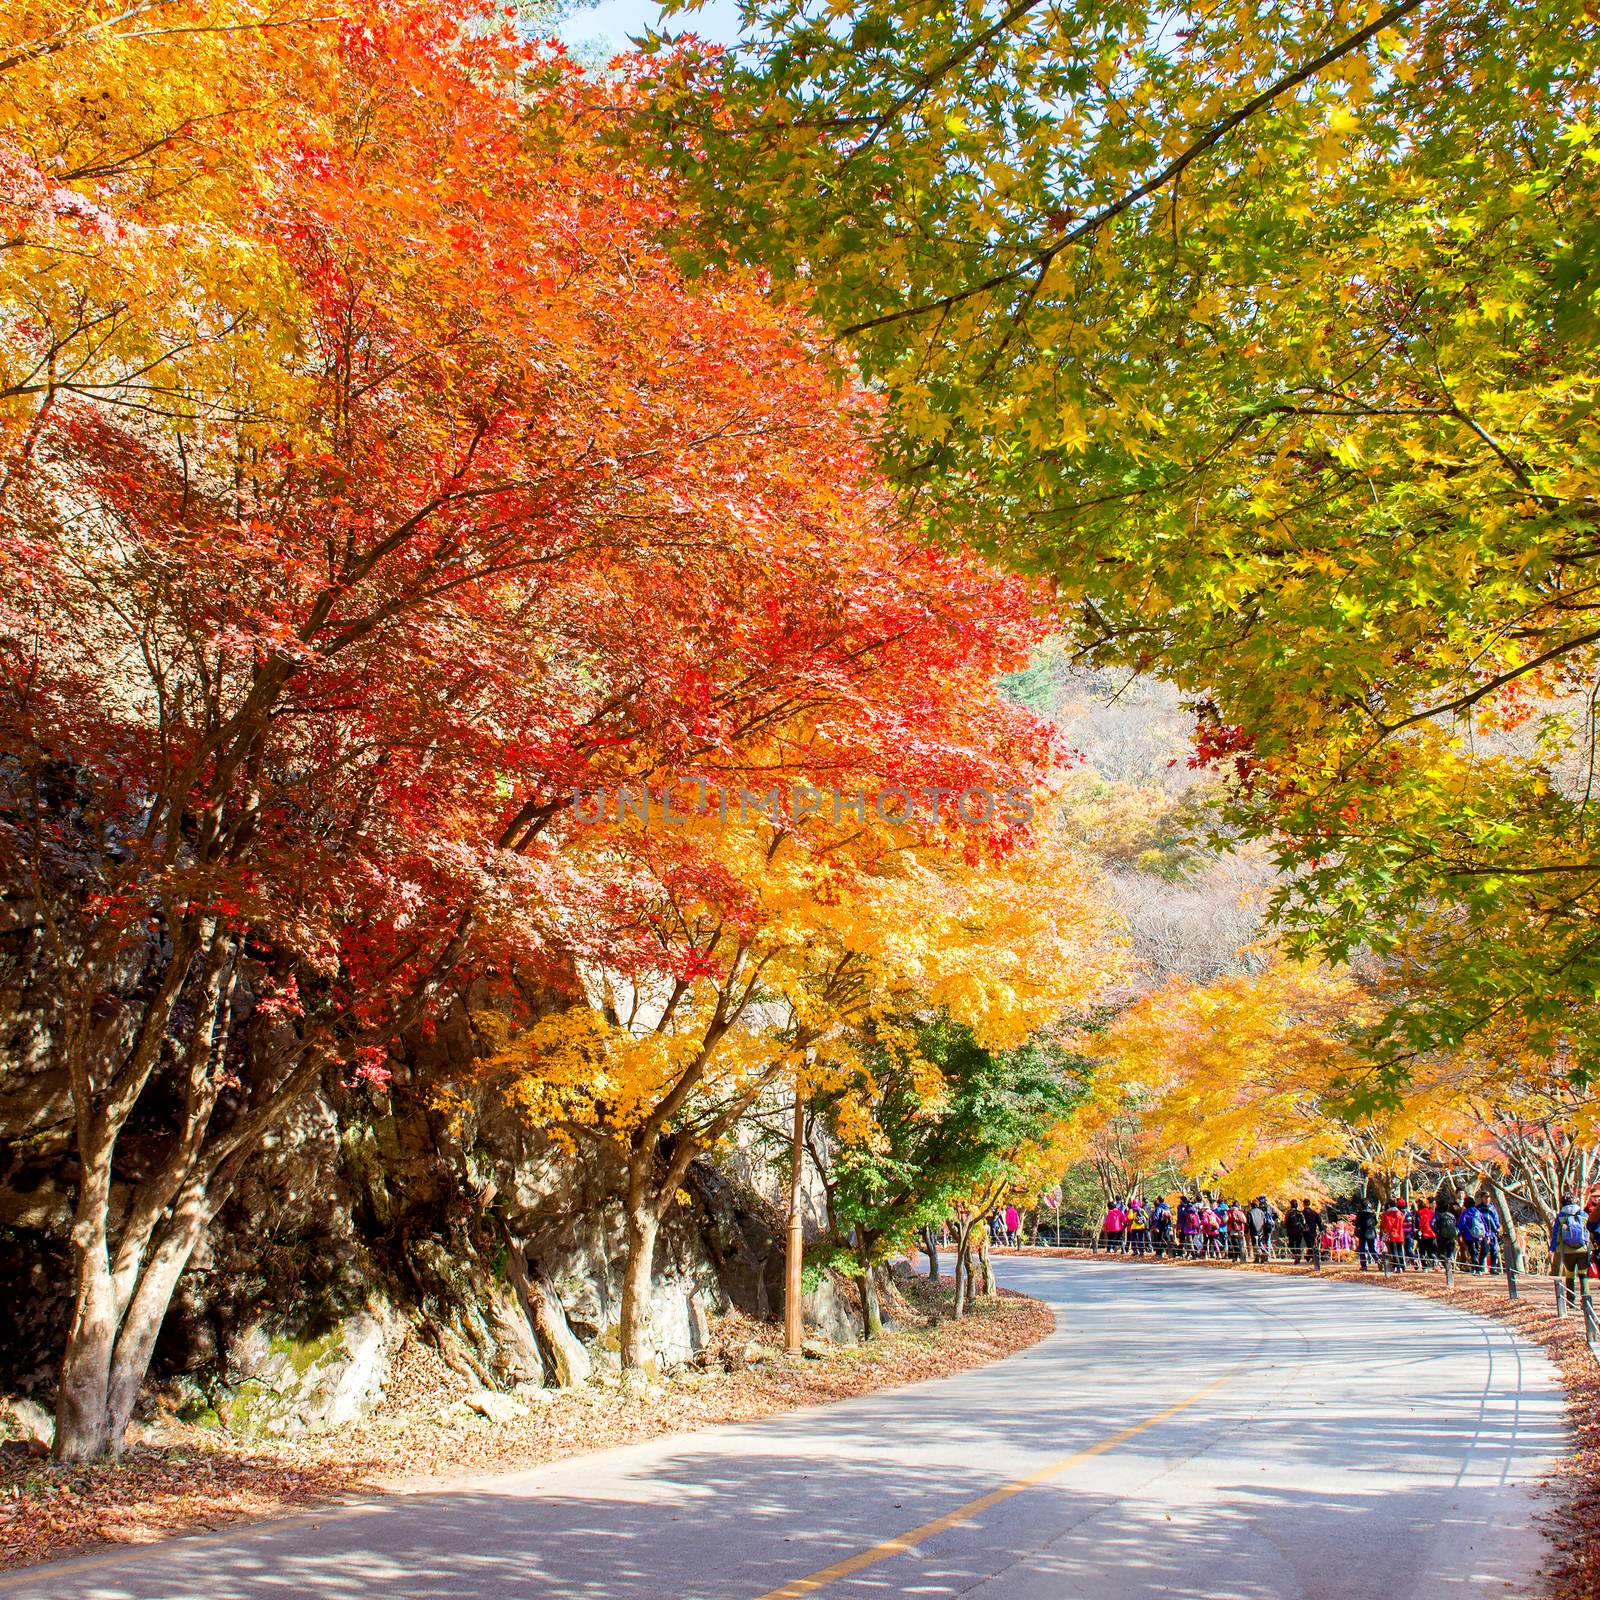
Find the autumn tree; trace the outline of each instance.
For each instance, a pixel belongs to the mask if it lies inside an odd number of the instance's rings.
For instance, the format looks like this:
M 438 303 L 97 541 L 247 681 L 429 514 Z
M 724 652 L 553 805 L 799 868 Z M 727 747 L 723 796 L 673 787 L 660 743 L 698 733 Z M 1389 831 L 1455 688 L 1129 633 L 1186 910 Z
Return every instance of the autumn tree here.
M 1121 928 L 1099 882 L 1081 860 L 1045 835 L 1025 850 L 955 878 L 958 899 L 940 885 L 934 910 L 920 894 L 911 904 L 897 885 L 887 907 L 898 945 L 910 949 L 904 928 L 919 929 L 920 971 L 897 954 L 898 971 L 879 962 L 866 995 L 871 1007 L 838 1018 L 847 1028 L 816 1049 L 809 1099 L 823 1135 L 811 1150 L 826 1192 L 836 1246 L 858 1280 L 870 1332 L 877 1318 L 873 1273 L 889 1253 L 943 1222 L 977 1185 L 1022 1188 L 1019 1150 L 1063 1121 L 1065 1104 L 1077 1093 L 1076 1062 L 1057 1043 L 1065 1017 L 1083 1018 L 1125 977 L 1128 964 Z
M 688 288 L 658 238 L 673 196 L 595 145 L 627 82 L 591 85 L 486 14 L 428 1 L 311 18 L 184 3 L 114 12 L 24 5 L 0 57 L 0 150 L 25 181 L 6 191 L 0 348 L 4 365 L 0 851 L 6 901 L 7 1069 L 27 1079 L 38 1124 L 67 1129 L 77 1166 L 71 1239 L 76 1303 L 59 1392 L 56 1452 L 72 1460 L 118 1450 L 173 1286 L 244 1162 L 291 1103 L 325 1072 L 381 1086 L 391 1043 L 434 1017 L 448 982 L 564 981 L 609 953 L 633 882 L 603 850 L 573 850 L 572 792 L 645 782 L 694 762 L 735 782 L 850 763 L 887 738 L 924 782 L 999 775 L 1049 741 L 1027 718 L 997 710 L 970 760 L 914 674 L 999 672 L 1037 632 L 1029 593 L 962 556 L 911 547 L 870 467 L 866 398 L 839 385 L 819 333 L 732 277 Z
M 1434 1187 L 1442 1180 L 1492 1194 L 1510 1228 L 1516 1206 L 1533 1212 L 1548 1230 L 1564 1195 L 1587 1195 L 1600 1172 L 1593 1096 L 1574 1082 L 1570 1060 L 1541 1058 L 1509 1029 L 1486 1031 L 1468 1048 L 1419 1056 L 1399 1092 L 1372 1093 L 1382 1074 L 1370 1047 L 1372 1024 L 1392 1005 L 1381 970 L 1361 978 L 1275 955 L 1260 969 L 1202 985 L 1176 980 L 1129 1007 L 1085 1044 L 1102 1065 L 1075 1126 L 1087 1146 L 1110 1124 L 1177 1160 L 1197 1180 L 1249 1193 L 1302 1181 L 1318 1160 L 1350 1163 L 1384 1200 L 1420 1181 Z
M 518 1031 L 513 1017 L 480 1019 L 496 1045 L 478 1076 L 507 1096 L 535 1124 L 609 1145 L 627 1169 L 621 1355 L 631 1370 L 654 1359 L 648 1298 L 658 1229 L 693 1160 L 715 1146 L 764 1096 L 781 1088 L 818 1097 L 842 1148 L 874 1143 L 879 1129 L 869 1108 L 885 1068 L 868 1066 L 868 1039 L 881 1042 L 891 1017 L 939 1007 L 997 1048 L 1014 1046 L 1089 998 L 1119 970 L 1122 958 L 1113 920 L 1072 860 L 1025 839 L 954 833 L 928 809 L 903 828 L 836 812 L 831 797 L 821 815 L 796 817 L 792 799 L 783 818 L 702 816 L 665 838 L 629 819 L 594 844 L 633 863 L 639 890 L 623 898 L 602 966 L 586 974 L 587 1003 Z M 979 685 L 967 686 L 973 728 L 991 726 Z M 925 1071 L 908 1106 L 940 1092 L 941 1077 Z M 882 1230 L 864 1245 L 863 1271 L 873 1260 Z M 882 752 L 886 761 L 905 751 L 897 740 Z
M 1407 1143 L 1406 1120 L 1389 1113 L 1351 1111 L 1348 1102 L 1370 1064 L 1361 1052 L 1362 1030 L 1381 1010 L 1378 1000 L 1351 976 L 1274 954 L 1260 970 L 1235 973 L 1202 985 L 1177 978 L 1131 1005 L 1083 1045 L 1102 1064 L 1083 1122 L 1083 1136 L 1092 1142 L 1104 1123 L 1136 1142 L 1146 1166 L 1169 1154 L 1198 1182 L 1226 1185 L 1233 1194 L 1273 1191 L 1303 1178 L 1316 1160 L 1352 1160 L 1381 1173 L 1393 1167 Z
M 758 1 L 745 8 L 752 46 L 710 61 L 670 60 L 648 124 L 706 199 L 705 257 L 759 257 L 845 339 L 888 397 L 892 460 L 919 507 L 961 519 L 982 506 L 997 550 L 1056 579 L 1079 641 L 1105 660 L 1163 672 L 1197 700 L 1204 753 L 1240 779 L 1233 825 L 1272 843 L 1284 875 L 1278 913 L 1300 943 L 1338 961 L 1364 946 L 1426 962 L 1417 1002 L 1384 1019 L 1396 1078 L 1412 1058 L 1505 1020 L 1585 1074 L 1600 1060 L 1594 1015 L 1600 875 L 1591 836 L 1596 657 L 1594 525 L 1597 141 L 1596 16 L 1579 0 L 1534 9 L 1458 0 L 1283 5 L 1240 0 L 1182 18 L 1141 4 L 836 5 Z
M 1422 1060 L 1391 1113 L 1391 1120 L 1404 1131 L 1419 1159 L 1440 1166 L 1458 1182 L 1492 1194 L 1509 1228 L 1516 1205 L 1536 1216 L 1546 1237 L 1565 1198 L 1587 1199 L 1600 1181 L 1600 1151 L 1594 1094 L 1574 1081 L 1570 1061 L 1538 1057 L 1513 1030 L 1501 1028 L 1476 1037 L 1469 1047 Z

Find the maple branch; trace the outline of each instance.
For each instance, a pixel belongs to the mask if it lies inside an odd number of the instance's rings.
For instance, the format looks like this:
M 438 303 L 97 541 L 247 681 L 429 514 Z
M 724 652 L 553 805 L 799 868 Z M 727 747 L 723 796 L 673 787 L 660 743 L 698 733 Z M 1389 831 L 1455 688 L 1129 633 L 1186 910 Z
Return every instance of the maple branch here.
M 27 46 L 0 61 L 0 75 L 36 59 L 54 54 L 75 44 L 80 44 L 99 34 L 147 13 L 177 3 L 179 0 L 148 0 L 112 17 L 106 18 L 76 33 L 67 28 L 58 29 L 56 33 Z
M 950 72 L 979 52 L 1038 7 L 1044 0 L 1019 0 L 988 28 L 973 36 L 932 67 L 915 76 L 911 83 L 887 108 L 868 119 L 872 127 L 872 132 L 848 153 L 847 160 L 853 160 L 869 147 L 893 118 L 922 99 Z
M 1377 723 L 1380 732 L 1386 736 L 1418 723 L 1443 714 L 1463 711 L 1507 684 L 1564 655 L 1600 640 L 1600 629 L 1596 629 L 1560 642 L 1515 668 L 1509 669 L 1462 696 L 1418 711 L 1393 724 Z
M 1050 265 L 1066 249 L 1093 234 L 1151 194 L 1174 182 L 1188 167 L 1222 141 L 1231 132 L 1286 93 L 1366 43 L 1423 4 L 1426 0 L 1400 0 L 1376 18 L 1300 67 L 1284 75 L 1217 123 L 1151 177 L 1096 211 L 1053 242 L 1036 250 L 1027 262 L 948 295 L 875 316 L 840 330 L 846 338 L 935 311 L 947 310 L 1033 275 L 1034 281 L 1025 298 L 1036 298 Z

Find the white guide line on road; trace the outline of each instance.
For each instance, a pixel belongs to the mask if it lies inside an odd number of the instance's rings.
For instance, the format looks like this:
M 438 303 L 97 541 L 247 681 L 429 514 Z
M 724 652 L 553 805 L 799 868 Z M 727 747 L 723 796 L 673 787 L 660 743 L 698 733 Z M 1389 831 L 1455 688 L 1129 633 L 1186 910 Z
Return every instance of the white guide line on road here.
M 126 1552 L 109 1552 L 0 1580 L 0 1593 L 52 1600 L 264 1600 L 269 1597 L 407 1600 L 861 1600 L 905 1595 L 1015 1600 L 1499 1600 L 1536 1593 L 1547 1507 L 1533 1491 L 1565 1446 L 1562 1392 L 1549 1361 L 1498 1325 L 1390 1289 L 1183 1267 L 1003 1257 L 1002 1279 L 1048 1300 L 1058 1328 L 1031 1350 L 967 1373 L 835 1404 L 567 1460 L 527 1472 L 445 1483 L 408 1494 Z

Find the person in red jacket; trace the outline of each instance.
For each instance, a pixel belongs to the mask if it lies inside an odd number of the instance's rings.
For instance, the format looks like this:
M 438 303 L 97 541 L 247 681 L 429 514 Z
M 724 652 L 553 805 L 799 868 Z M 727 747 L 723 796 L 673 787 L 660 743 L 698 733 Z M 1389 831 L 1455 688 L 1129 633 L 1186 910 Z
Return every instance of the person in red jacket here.
M 1425 1199 L 1417 1206 L 1417 1235 L 1419 1263 L 1423 1270 L 1431 1269 L 1437 1258 L 1437 1243 L 1434 1228 L 1435 1207 L 1432 1201 Z
M 1395 1201 L 1391 1200 L 1380 1217 L 1380 1233 L 1385 1243 L 1391 1267 L 1396 1271 L 1404 1272 L 1405 1263 L 1405 1213 Z

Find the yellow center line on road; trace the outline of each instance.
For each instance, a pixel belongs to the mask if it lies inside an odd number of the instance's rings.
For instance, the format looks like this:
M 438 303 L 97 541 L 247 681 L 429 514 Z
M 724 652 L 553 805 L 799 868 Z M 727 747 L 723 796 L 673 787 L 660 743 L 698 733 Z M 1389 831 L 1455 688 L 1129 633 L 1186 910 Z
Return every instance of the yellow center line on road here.
M 755 1600 L 797 1600 L 911 1549 L 933 1537 L 978 1516 L 1018 1494 L 1038 1486 L 1168 1420 L 1229 1383 L 1245 1369 L 1239 1367 L 1163 1409 L 1123 1429 L 1027 1475 L 1000 1486 L 924 1524 L 761 1594 Z

